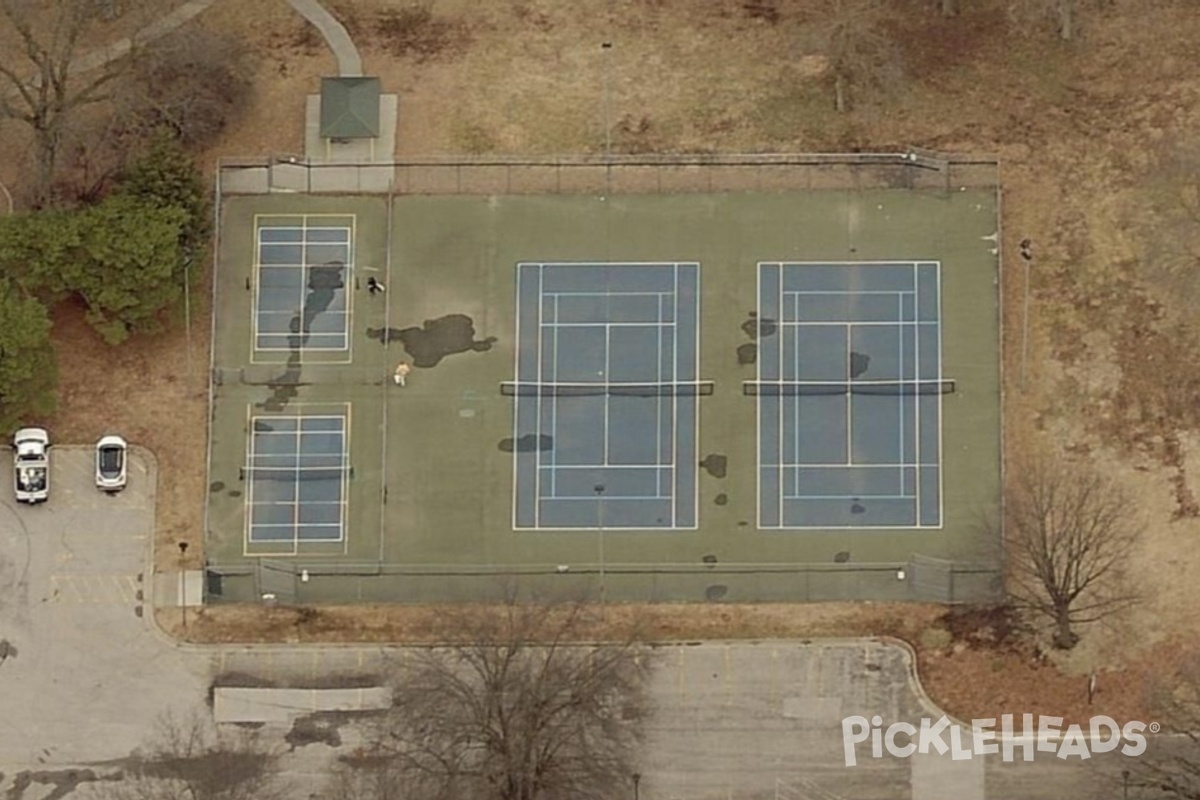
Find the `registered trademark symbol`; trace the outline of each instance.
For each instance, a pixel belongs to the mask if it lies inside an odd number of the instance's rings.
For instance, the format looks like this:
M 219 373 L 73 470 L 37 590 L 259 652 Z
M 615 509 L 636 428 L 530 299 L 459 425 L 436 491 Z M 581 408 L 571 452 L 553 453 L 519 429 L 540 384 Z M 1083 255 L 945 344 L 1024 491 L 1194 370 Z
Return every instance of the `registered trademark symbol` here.
M 1161 729 L 1161 725 L 1157 722 L 1151 722 L 1148 727 L 1149 731 L 1154 734 L 1159 733 Z

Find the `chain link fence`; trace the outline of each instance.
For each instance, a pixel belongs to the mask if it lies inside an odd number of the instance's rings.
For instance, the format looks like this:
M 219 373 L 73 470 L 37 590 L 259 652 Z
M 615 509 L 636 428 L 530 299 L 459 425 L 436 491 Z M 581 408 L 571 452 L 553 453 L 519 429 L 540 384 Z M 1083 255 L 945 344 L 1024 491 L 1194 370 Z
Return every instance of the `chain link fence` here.
M 911 601 L 951 604 L 996 602 L 1002 597 L 1001 577 L 995 566 L 953 562 L 915 555 L 906 562 L 847 564 L 618 564 L 534 565 L 515 567 L 413 565 L 260 558 L 250 563 L 207 566 L 207 596 L 215 602 L 276 602 L 284 604 L 478 602 L 503 601 L 514 587 L 531 596 L 567 596 L 630 602 L 692 602 Z
M 417 565 L 320 561 L 315 553 L 308 557 L 210 563 L 206 571 L 206 596 L 210 602 L 262 602 L 300 605 L 369 602 L 447 602 L 504 600 L 515 585 L 528 594 L 587 597 L 625 602 L 783 602 L 851 600 L 992 603 L 1003 598 L 1003 577 L 996 565 L 955 562 L 918 555 L 898 563 L 773 564 L 580 564 L 512 566 Z M 1000 165 L 997 159 L 912 149 L 895 153 L 809 154 L 729 154 L 411 158 L 388 163 L 314 163 L 295 155 L 221 159 L 217 166 L 217 223 L 222 197 L 276 193 L 416 195 L 586 194 L 687 193 L 902 189 L 942 192 L 987 189 L 1000 193 Z M 278 368 L 213 370 L 213 386 L 229 383 L 268 385 L 288 381 Z M 381 378 L 347 365 L 342 379 L 352 383 L 377 383 Z
M 312 162 L 302 156 L 290 155 L 221 159 L 216 170 L 220 196 L 272 193 L 351 194 L 454 194 L 477 195 L 568 193 L 593 194 L 628 193 L 666 193 L 898 188 L 950 191 L 998 186 L 1000 165 L 995 158 L 973 157 L 913 149 L 902 153 L 802 154 L 719 154 L 510 157 L 425 157 L 385 163 L 342 163 Z

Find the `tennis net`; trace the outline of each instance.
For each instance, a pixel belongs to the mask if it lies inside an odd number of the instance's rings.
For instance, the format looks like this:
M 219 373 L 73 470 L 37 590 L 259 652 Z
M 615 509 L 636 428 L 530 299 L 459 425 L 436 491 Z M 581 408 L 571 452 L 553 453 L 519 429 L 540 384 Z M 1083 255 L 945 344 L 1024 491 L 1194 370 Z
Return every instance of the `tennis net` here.
M 828 396 L 845 395 L 906 396 L 951 394 L 956 390 L 955 380 L 877 381 L 747 381 L 743 383 L 743 394 L 753 396 Z
M 239 480 L 298 482 L 296 481 L 330 481 L 353 477 L 354 471 L 352 466 L 344 467 L 297 467 L 291 468 L 269 467 L 243 467 L 239 469 Z
M 601 382 L 571 383 L 507 382 L 501 382 L 501 395 L 508 396 L 567 397 L 602 396 L 656 397 L 669 396 L 707 396 L 713 394 L 714 385 L 712 381 L 649 383 L 625 382 L 607 383 Z

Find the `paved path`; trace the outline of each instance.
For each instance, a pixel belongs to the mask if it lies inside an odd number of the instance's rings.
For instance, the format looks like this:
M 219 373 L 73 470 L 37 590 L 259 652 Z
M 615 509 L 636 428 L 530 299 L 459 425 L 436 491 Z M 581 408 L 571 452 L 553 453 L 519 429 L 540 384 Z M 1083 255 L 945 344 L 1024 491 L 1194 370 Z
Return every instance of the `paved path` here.
M 357 77 L 363 75 L 361 59 L 357 49 L 344 26 L 326 9 L 316 0 L 289 0 L 290 5 L 320 31 L 337 59 L 340 77 Z
M 157 39 L 177 29 L 211 6 L 216 0 L 188 0 L 172 11 L 140 30 L 135 37 L 140 44 Z M 133 45 L 128 37 L 105 47 L 94 50 L 72 62 L 72 69 L 77 72 L 85 72 L 125 56 Z
M 361 58 L 345 27 L 325 8 L 316 0 L 289 0 L 290 5 L 310 23 L 316 26 L 337 58 L 340 75 L 348 77 L 362 76 Z M 213 5 L 216 0 L 187 0 L 172 11 L 141 29 L 135 37 L 140 44 L 157 39 L 177 29 Z M 129 53 L 133 43 L 128 37 L 92 51 L 72 61 L 72 69 L 77 72 L 85 72 L 122 57 Z

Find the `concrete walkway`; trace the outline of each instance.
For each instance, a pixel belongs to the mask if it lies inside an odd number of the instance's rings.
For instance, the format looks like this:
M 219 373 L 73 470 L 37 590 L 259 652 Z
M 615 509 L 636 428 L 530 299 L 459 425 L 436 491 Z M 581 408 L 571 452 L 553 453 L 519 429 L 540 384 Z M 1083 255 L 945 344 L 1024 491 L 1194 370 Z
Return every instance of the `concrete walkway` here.
M 155 40 L 177 29 L 211 6 L 216 0 L 188 0 L 169 13 L 138 31 L 134 38 L 140 43 Z M 120 58 L 129 53 L 133 43 L 128 37 L 105 47 L 90 52 L 72 62 L 72 69 L 77 72 L 85 72 Z
M 361 58 L 357 49 L 344 26 L 326 9 L 316 0 L 289 0 L 290 6 L 316 27 L 325 39 L 338 61 L 339 75 L 343 77 L 358 77 L 363 75 Z
M 344 26 L 316 0 L 289 0 L 290 5 L 310 23 L 317 27 L 337 59 L 340 75 L 346 77 L 362 76 L 362 62 L 357 49 Z M 141 43 L 155 40 L 177 29 L 213 5 L 216 0 L 187 0 L 169 13 L 138 31 L 134 38 Z M 86 72 L 127 55 L 132 47 L 131 38 L 125 38 L 104 47 L 96 49 L 77 59 L 72 64 L 72 69 L 77 72 Z

